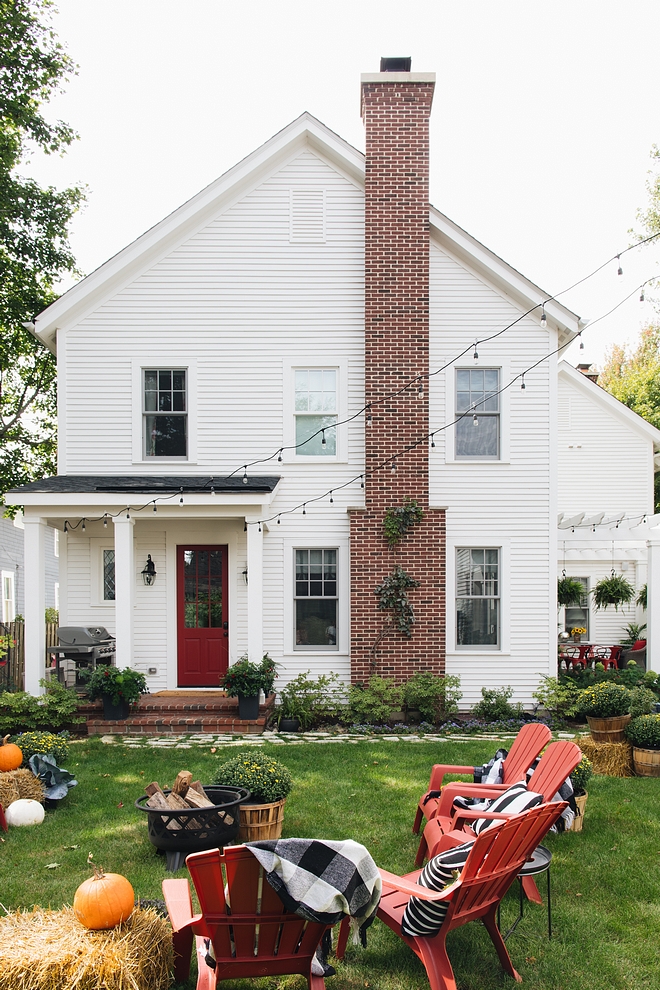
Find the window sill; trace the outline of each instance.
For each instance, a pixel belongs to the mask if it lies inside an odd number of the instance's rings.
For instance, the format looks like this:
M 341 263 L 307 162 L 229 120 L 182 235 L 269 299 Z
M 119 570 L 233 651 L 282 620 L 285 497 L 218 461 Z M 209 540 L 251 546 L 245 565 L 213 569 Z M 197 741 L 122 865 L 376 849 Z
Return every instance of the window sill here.
M 133 460 L 133 464 L 137 466 L 144 466 L 152 464 L 155 466 L 165 463 L 188 464 L 194 466 L 198 463 L 197 462 L 184 457 L 154 457 L 140 460 Z
M 511 657 L 511 652 L 495 648 L 495 649 L 472 647 L 458 647 L 453 650 L 446 650 L 446 656 L 460 657 L 467 656 L 482 656 L 505 657 Z
M 486 464 L 493 465 L 510 465 L 511 461 L 508 459 L 482 458 L 478 457 L 472 458 L 451 458 L 445 457 L 445 463 L 448 464 L 466 465 L 477 464 L 482 465 Z

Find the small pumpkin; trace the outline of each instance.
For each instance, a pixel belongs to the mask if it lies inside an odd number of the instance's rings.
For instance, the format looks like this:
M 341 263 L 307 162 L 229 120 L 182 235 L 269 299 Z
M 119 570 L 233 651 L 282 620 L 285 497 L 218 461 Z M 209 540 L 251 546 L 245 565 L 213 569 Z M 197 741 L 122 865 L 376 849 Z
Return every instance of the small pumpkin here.
M 73 909 L 78 920 L 89 930 L 98 930 L 114 928 L 123 921 L 127 920 L 133 910 L 135 898 L 133 889 L 129 881 L 121 875 L 112 873 L 105 873 L 91 861 L 91 852 L 86 862 L 94 868 L 94 875 L 79 886 L 74 896 Z
M 30 799 L 19 799 L 12 802 L 6 810 L 5 815 L 7 824 L 11 826 L 26 826 L 43 823 L 45 815 L 44 808 L 42 804 L 37 801 Z
M 7 735 L 0 741 L 0 771 L 2 772 L 15 770 L 20 767 L 23 761 L 23 754 L 21 749 L 15 744 L 7 742 L 11 736 Z

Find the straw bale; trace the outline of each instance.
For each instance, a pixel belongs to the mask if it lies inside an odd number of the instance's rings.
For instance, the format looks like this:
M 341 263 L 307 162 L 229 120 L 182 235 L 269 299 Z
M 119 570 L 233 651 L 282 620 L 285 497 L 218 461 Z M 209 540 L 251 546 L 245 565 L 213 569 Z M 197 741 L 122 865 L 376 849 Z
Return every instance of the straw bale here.
M 129 920 L 114 929 L 103 931 L 89 931 L 75 917 L 72 908 L 66 907 L 59 911 L 36 909 L 30 912 L 16 912 L 0 918 L 0 990 L 137 990 L 165 990 L 170 985 L 173 960 L 171 929 L 168 923 L 153 909 L 135 908 Z
M 20 796 L 17 784 L 15 780 L 13 772 L 2 772 L 0 775 L 0 804 L 5 809 L 14 801 L 18 800 Z
M 615 743 L 597 742 L 590 737 L 580 737 L 579 745 L 584 755 L 592 762 L 594 773 L 616 777 L 634 777 L 632 758 L 632 747 L 630 743 L 625 741 Z
M 19 797 L 25 799 L 32 799 L 44 804 L 45 798 L 45 787 L 43 783 L 30 769 L 23 768 L 13 771 L 19 793 Z

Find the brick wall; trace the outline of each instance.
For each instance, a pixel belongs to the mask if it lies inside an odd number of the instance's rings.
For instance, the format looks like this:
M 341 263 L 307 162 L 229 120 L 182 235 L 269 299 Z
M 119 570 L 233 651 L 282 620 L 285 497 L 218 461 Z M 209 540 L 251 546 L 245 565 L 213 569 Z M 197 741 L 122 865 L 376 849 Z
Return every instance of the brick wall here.
M 421 668 L 443 673 L 445 652 L 445 518 L 442 510 L 428 510 L 428 440 L 396 457 L 395 470 L 382 463 L 429 433 L 428 381 L 423 377 L 421 395 L 418 382 L 395 397 L 388 398 L 413 378 L 429 372 L 429 120 L 433 91 L 433 82 L 391 81 L 385 77 L 384 81 L 362 82 L 362 113 L 366 130 L 365 227 L 365 402 L 371 404 L 371 421 L 365 425 L 365 508 L 351 513 L 351 660 L 353 681 L 361 681 L 376 673 L 402 680 Z M 408 593 L 416 613 L 411 639 L 385 626 L 389 612 L 378 611 L 374 589 L 398 564 L 421 584 Z M 393 551 L 384 537 L 383 522 L 386 509 L 402 504 L 405 499 L 414 499 L 424 508 L 425 516 Z

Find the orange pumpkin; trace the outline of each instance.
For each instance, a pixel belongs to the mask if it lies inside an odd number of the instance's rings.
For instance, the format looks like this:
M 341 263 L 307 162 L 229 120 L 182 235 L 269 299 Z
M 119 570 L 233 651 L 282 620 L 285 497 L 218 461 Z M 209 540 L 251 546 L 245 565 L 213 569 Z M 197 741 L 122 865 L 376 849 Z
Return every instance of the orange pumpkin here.
M 94 869 L 94 876 L 83 882 L 74 895 L 73 909 L 79 921 L 90 930 L 97 930 L 113 928 L 129 917 L 133 911 L 135 898 L 133 889 L 129 881 L 124 876 L 105 872 L 87 859 Z
M 23 761 L 23 754 L 20 748 L 15 744 L 7 742 L 11 736 L 7 735 L 0 741 L 0 771 L 2 772 L 15 770 L 20 767 Z

